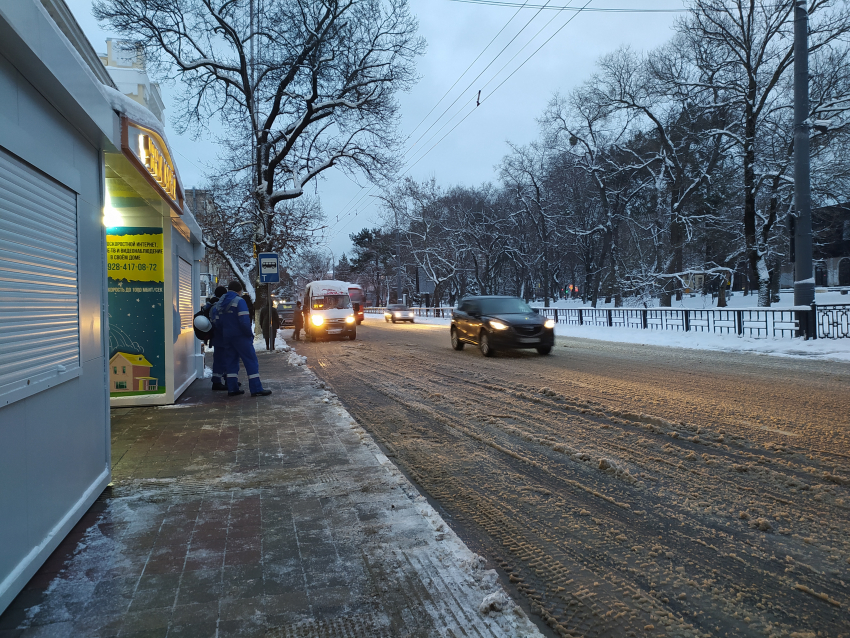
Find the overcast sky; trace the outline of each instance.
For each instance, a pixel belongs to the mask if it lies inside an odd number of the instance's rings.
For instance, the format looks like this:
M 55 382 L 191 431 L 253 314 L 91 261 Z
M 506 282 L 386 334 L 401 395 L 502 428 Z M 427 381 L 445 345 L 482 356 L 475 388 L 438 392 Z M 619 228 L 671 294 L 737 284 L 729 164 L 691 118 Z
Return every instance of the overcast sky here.
M 411 92 L 400 96 L 403 132 L 409 136 L 406 174 L 419 181 L 434 177 L 442 187 L 457 184 L 475 185 L 498 179 L 494 168 L 508 151 L 506 141 L 525 144 L 537 137 L 537 119 L 555 91 L 567 92 L 590 76 L 599 57 L 626 43 L 636 50 L 652 49 L 670 39 L 673 21 L 681 15 L 682 0 L 550 0 L 549 5 L 604 9 L 673 10 L 668 12 L 553 11 L 442 0 L 409 0 L 420 22 L 420 32 L 427 42 L 427 52 L 418 62 L 420 81 Z M 325 246 L 337 257 L 351 249 L 350 234 L 378 222 L 379 209 L 368 183 L 357 184 L 336 172 L 315 185 L 327 219 Z M 178 136 L 169 122 L 166 127 L 184 187 L 202 187 L 208 161 L 218 153 L 212 140 Z M 91 0 L 66 0 L 97 52 L 105 52 L 105 39 L 112 34 L 102 30 L 91 15 Z M 167 116 L 175 110 L 168 108 L 177 90 L 162 86 Z M 466 74 L 429 116 L 431 110 L 466 70 Z M 539 7 L 547 0 L 532 0 L 529 4 Z M 480 106 L 474 106 L 479 89 L 482 97 Z M 467 119 L 451 130 L 465 115 Z

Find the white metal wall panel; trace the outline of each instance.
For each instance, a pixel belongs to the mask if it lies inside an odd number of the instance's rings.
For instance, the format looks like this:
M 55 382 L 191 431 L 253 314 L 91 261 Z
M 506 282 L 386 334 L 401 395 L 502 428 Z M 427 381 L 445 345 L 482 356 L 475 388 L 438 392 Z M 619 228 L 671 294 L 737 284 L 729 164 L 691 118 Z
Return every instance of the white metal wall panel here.
M 181 320 L 181 329 L 191 328 L 192 326 L 194 311 L 192 289 L 192 265 L 184 259 L 178 257 L 178 310 Z
M 80 365 L 76 194 L 40 173 L 0 147 L 0 395 Z

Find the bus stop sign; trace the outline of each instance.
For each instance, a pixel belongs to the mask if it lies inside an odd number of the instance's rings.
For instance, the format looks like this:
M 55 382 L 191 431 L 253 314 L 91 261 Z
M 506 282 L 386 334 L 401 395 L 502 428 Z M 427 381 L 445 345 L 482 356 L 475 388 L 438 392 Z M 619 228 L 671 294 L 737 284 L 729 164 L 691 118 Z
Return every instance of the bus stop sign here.
M 258 255 L 260 278 L 260 283 L 279 283 L 279 262 L 277 253 L 260 253 Z

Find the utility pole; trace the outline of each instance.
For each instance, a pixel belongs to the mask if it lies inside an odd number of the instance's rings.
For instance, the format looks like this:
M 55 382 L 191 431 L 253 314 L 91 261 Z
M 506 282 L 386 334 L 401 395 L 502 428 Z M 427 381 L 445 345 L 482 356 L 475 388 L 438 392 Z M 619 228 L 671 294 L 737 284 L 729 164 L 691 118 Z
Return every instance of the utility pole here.
M 794 238 L 795 248 L 794 277 L 794 305 L 799 306 L 809 306 L 814 302 L 815 294 L 812 260 L 813 245 L 812 231 L 810 179 L 810 128 L 808 120 L 809 110 L 809 80 L 807 35 L 808 21 L 806 0 L 794 0 L 794 12 L 794 177 L 796 222 Z
M 395 210 L 395 231 L 396 237 L 397 269 L 396 283 L 397 291 L 397 298 L 396 303 L 402 303 L 402 294 L 401 271 L 400 239 L 397 210 Z

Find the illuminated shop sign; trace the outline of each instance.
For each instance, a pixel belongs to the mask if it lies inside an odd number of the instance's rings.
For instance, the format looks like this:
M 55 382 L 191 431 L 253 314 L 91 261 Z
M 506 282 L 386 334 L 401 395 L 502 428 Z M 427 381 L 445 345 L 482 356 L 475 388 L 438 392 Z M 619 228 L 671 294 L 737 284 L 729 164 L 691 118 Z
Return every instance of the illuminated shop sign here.
M 157 144 L 149 135 L 143 133 L 138 135 L 138 139 L 139 157 L 149 172 L 169 195 L 173 200 L 177 201 L 177 184 L 175 172 L 165 157 L 160 150 Z
M 182 215 L 182 193 L 174 167 L 170 159 L 170 154 L 162 138 L 152 130 L 139 126 L 126 118 L 122 118 L 122 149 L 125 154 L 147 178 L 148 182 L 158 190 L 161 196 L 166 199 L 178 215 Z

